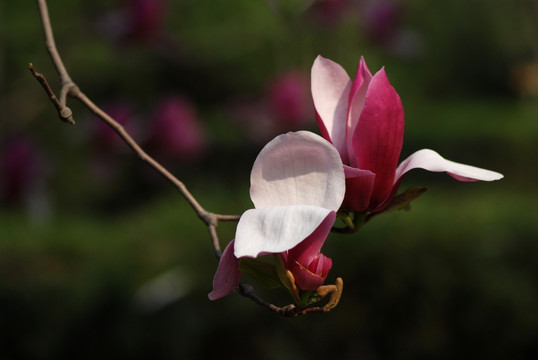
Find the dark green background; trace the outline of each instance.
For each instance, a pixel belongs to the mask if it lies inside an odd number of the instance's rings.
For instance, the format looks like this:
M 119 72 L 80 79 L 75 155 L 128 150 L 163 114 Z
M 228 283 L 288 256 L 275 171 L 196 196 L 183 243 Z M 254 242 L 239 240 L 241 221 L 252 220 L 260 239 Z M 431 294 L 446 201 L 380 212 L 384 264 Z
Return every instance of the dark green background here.
M 176 191 L 162 179 L 148 175 L 151 171 L 127 150 L 108 154 L 117 176 L 106 184 L 97 183 L 87 176 L 94 152 L 87 135 L 93 118 L 80 104 L 70 100 L 78 126 L 63 125 L 26 66 L 31 61 L 57 89 L 58 82 L 44 46 L 36 5 L 31 1 L 0 2 L 0 143 L 19 134 L 32 138 L 39 146 L 48 166 L 44 186 L 52 211 L 34 216 L 21 204 L 0 204 L 0 359 L 195 359 L 199 358 L 268 359 L 531 359 L 537 350 L 538 318 L 537 206 L 538 110 L 537 94 L 522 94 L 510 79 L 519 65 L 537 62 L 538 12 L 533 1 L 401 1 L 401 29 L 413 31 L 421 41 L 421 50 L 412 57 L 401 57 L 368 38 L 364 1 L 351 1 L 341 16 L 329 23 L 319 21 L 315 6 L 304 10 L 305 1 L 276 1 L 277 14 L 262 0 L 170 1 L 163 29 L 165 41 L 116 43 L 98 31 L 101 17 L 120 6 L 120 1 L 50 1 L 50 12 L 59 49 L 74 81 L 99 105 L 126 98 L 134 103 L 143 129 L 153 103 L 172 91 L 188 96 L 197 108 L 210 140 L 209 152 L 197 162 L 167 164 L 209 211 L 237 215 L 252 206 L 248 194 L 250 166 L 264 143 L 254 142 L 235 120 L 229 106 L 239 97 L 255 101 L 268 81 L 288 69 L 298 69 L 307 75 L 318 53 L 340 63 L 353 75 L 362 54 L 373 72 L 383 66 L 402 99 L 406 115 L 406 131 L 402 159 L 420 148 L 432 148 L 450 159 L 502 172 L 506 177 L 499 182 L 460 183 L 445 175 L 416 170 L 407 176 L 402 186 L 426 185 L 431 189 L 412 205 L 412 210 L 380 216 L 355 235 L 330 235 L 323 252 L 335 261 L 328 279 L 343 276 L 345 284 L 342 302 L 332 313 L 284 319 L 235 294 L 213 303 L 207 299 L 216 265 L 206 228 Z M 166 272 L 174 279 L 179 298 L 157 309 L 142 305 L 139 289 Z M 283 305 L 291 301 L 284 292 L 256 289 L 270 301 Z M 235 224 L 222 224 L 218 230 L 223 243 L 233 238 Z M 317 132 L 313 117 L 309 128 Z

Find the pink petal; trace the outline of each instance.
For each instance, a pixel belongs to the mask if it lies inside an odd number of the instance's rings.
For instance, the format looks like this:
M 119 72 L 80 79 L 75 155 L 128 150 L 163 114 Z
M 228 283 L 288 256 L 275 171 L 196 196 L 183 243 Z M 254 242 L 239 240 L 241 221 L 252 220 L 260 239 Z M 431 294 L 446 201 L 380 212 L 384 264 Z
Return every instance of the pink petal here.
M 434 151 L 429 149 L 422 149 L 412 154 L 398 166 L 395 176 L 395 182 L 397 181 L 408 171 L 415 168 L 420 168 L 434 172 L 446 172 L 459 181 L 476 181 L 480 180 L 485 181 L 491 181 L 503 178 L 502 174 L 492 171 L 447 160 Z
M 303 131 L 293 133 L 289 133 L 278 136 L 266 145 L 257 157 L 252 169 L 250 195 L 256 208 L 290 205 L 313 205 L 336 211 L 341 205 L 345 192 L 345 183 L 342 165 L 338 152 L 330 143 L 314 133 Z
M 300 243 L 286 253 L 282 255 L 286 268 L 291 271 L 294 276 L 296 284 L 300 289 L 307 290 L 314 290 L 323 284 L 326 277 L 332 265 L 332 260 L 320 253 L 320 251 L 330 231 L 336 217 L 336 213 L 332 212 L 316 229 L 316 230 Z
M 348 119 L 347 117 L 348 126 L 346 138 L 346 145 L 349 158 L 349 165 L 357 168 L 357 158 L 355 155 L 352 142 L 353 138 L 352 134 L 354 134 L 365 103 L 367 91 L 368 91 L 372 76 L 366 65 L 365 61 L 362 57 L 358 68 L 356 77 L 353 83 L 352 88 L 350 93 L 348 113 Z
M 346 210 L 359 212 L 367 210 L 369 205 L 376 175 L 368 170 L 363 170 L 354 168 L 344 165 L 344 171 L 346 178 L 346 192 L 342 208 Z
M 237 258 L 244 257 L 256 257 L 261 253 L 278 253 L 286 251 L 296 246 L 315 231 L 329 217 L 333 217 L 334 222 L 335 212 L 321 207 L 311 206 L 279 206 L 259 209 L 255 209 L 247 210 L 242 216 L 237 226 L 234 253 Z
M 293 262 L 297 261 L 302 264 L 306 265 L 310 264 L 315 257 L 319 254 L 322 247 L 333 225 L 336 218 L 336 213 L 332 212 L 322 222 L 310 235 L 297 245 L 288 251 L 288 261 Z
M 240 281 L 241 273 L 239 270 L 239 259 L 234 254 L 234 240 L 232 240 L 225 249 L 220 260 L 218 267 L 213 280 L 213 291 L 208 296 L 210 300 L 216 300 L 227 295 L 236 289 Z
M 321 286 L 322 286 L 332 266 L 332 259 L 322 254 L 318 253 L 315 260 L 317 263 L 304 264 L 298 261 L 291 264 L 288 269 L 292 272 L 296 284 L 299 289 L 306 290 L 315 290 Z
M 349 95 L 348 103 L 351 103 L 356 94 L 365 81 L 369 82 L 371 80 L 372 76 L 363 57 L 361 57 L 355 78 L 354 78 Z
M 311 89 L 319 127 L 324 138 L 332 142 L 340 154 L 343 162 L 347 163 L 348 157 L 346 147 L 346 124 L 349 94 L 351 87 L 351 81 L 345 70 L 338 64 L 328 59 L 318 56 L 314 62 L 311 73 Z
M 366 100 L 357 125 L 352 135 L 352 143 L 357 162 L 357 168 L 372 171 L 376 176 L 370 204 L 370 208 L 374 208 L 385 199 L 391 191 L 394 180 L 394 176 L 403 141 L 404 123 L 404 116 L 402 104 L 398 95 L 390 83 L 383 68 L 375 74 L 370 83 L 366 96 Z

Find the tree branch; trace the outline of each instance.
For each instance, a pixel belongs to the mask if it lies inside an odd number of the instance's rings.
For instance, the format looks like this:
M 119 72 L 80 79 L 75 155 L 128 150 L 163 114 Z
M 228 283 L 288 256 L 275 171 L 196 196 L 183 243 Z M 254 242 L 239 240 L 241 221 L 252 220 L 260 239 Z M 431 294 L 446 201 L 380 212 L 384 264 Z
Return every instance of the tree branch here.
M 60 119 L 64 121 L 74 125 L 75 123 L 73 118 L 71 109 L 65 106 L 65 100 L 63 103 L 59 101 L 46 79 L 42 74 L 37 72 L 34 67 L 32 63 L 29 64 L 29 69 L 34 76 L 40 83 L 49 97 L 50 100 L 56 108 L 59 115 Z
M 47 50 L 56 70 L 61 82 L 60 98 L 57 97 L 44 76 L 36 71 L 33 65 L 29 63 L 29 68 L 34 77 L 39 81 L 63 121 L 75 124 L 71 109 L 66 105 L 68 96 L 78 99 L 95 115 L 109 125 L 138 156 L 143 161 L 147 163 L 170 182 L 183 196 L 198 216 L 208 228 L 216 258 L 220 259 L 222 252 L 216 228 L 219 221 L 239 221 L 240 215 L 225 215 L 213 213 L 204 209 L 181 181 L 172 174 L 158 162 L 144 151 L 138 144 L 125 130 L 122 126 L 87 97 L 72 80 L 61 58 L 56 46 L 54 38 L 46 1 L 42 0 L 36 0 L 42 24 Z M 284 307 L 278 307 L 258 297 L 251 286 L 240 283 L 238 291 L 241 295 L 248 298 L 271 311 L 287 317 L 302 315 L 309 313 L 327 311 L 322 308 L 314 307 L 300 310 L 294 303 Z
M 62 86 L 62 93 L 64 89 L 66 84 L 73 83 L 69 75 L 57 50 L 50 20 L 47 4 L 45 0 L 37 0 L 37 3 L 41 21 L 47 50 L 52 61 L 60 78 Z M 65 105 L 65 102 L 62 104 Z

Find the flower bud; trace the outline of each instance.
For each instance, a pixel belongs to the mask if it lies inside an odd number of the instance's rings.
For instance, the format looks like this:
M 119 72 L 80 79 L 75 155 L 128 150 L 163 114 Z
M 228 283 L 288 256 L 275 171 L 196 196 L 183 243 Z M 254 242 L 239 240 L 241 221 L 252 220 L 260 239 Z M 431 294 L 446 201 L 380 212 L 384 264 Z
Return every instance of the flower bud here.
M 332 259 L 318 252 L 310 262 L 300 262 L 300 259 L 288 264 L 288 268 L 293 274 L 296 286 L 302 290 L 314 290 L 323 285 L 326 278 L 332 266 Z

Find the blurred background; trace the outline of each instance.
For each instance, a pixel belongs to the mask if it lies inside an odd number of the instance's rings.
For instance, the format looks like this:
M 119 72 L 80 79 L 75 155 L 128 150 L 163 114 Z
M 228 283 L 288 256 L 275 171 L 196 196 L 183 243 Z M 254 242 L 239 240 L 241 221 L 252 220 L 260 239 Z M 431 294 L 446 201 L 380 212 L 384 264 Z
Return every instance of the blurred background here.
M 538 4 L 533 0 L 454 0 L 450 1 L 390 0 L 226 0 L 199 1 L 167 0 L 83 1 L 54 0 L 48 4 L 57 44 L 72 78 L 91 99 L 122 123 L 138 142 L 183 181 L 206 209 L 222 214 L 239 214 L 252 206 L 248 195 L 250 168 L 261 147 L 276 134 L 306 128 L 317 132 L 309 86 L 310 67 L 318 53 L 339 63 L 353 76 L 361 55 L 373 72 L 384 66 L 393 85 L 400 94 L 406 114 L 406 131 L 402 159 L 421 148 L 433 148 L 449 159 L 497 171 L 506 176 L 498 182 L 459 183 L 448 176 L 417 170 L 408 174 L 402 186 L 427 185 L 430 190 L 412 204 L 412 210 L 379 216 L 355 235 L 330 235 L 323 252 L 334 261 L 329 280 L 341 275 L 345 283 L 343 299 L 334 312 L 289 319 L 280 317 L 235 294 L 213 303 L 207 299 L 216 265 L 207 230 L 180 195 L 162 178 L 142 162 L 86 109 L 72 99 L 76 127 L 61 123 L 43 91 L 26 67 L 31 61 L 57 91 L 59 82 L 46 52 L 36 5 L 31 2 L 0 1 L 0 359 L 229 359 L 530 359 L 537 355 L 538 313 L 538 217 L 537 213 L 538 103 Z M 282 290 L 267 291 L 256 285 L 256 290 L 274 304 L 287 305 L 291 300 Z M 224 223 L 218 229 L 223 244 L 232 239 L 236 225 Z

